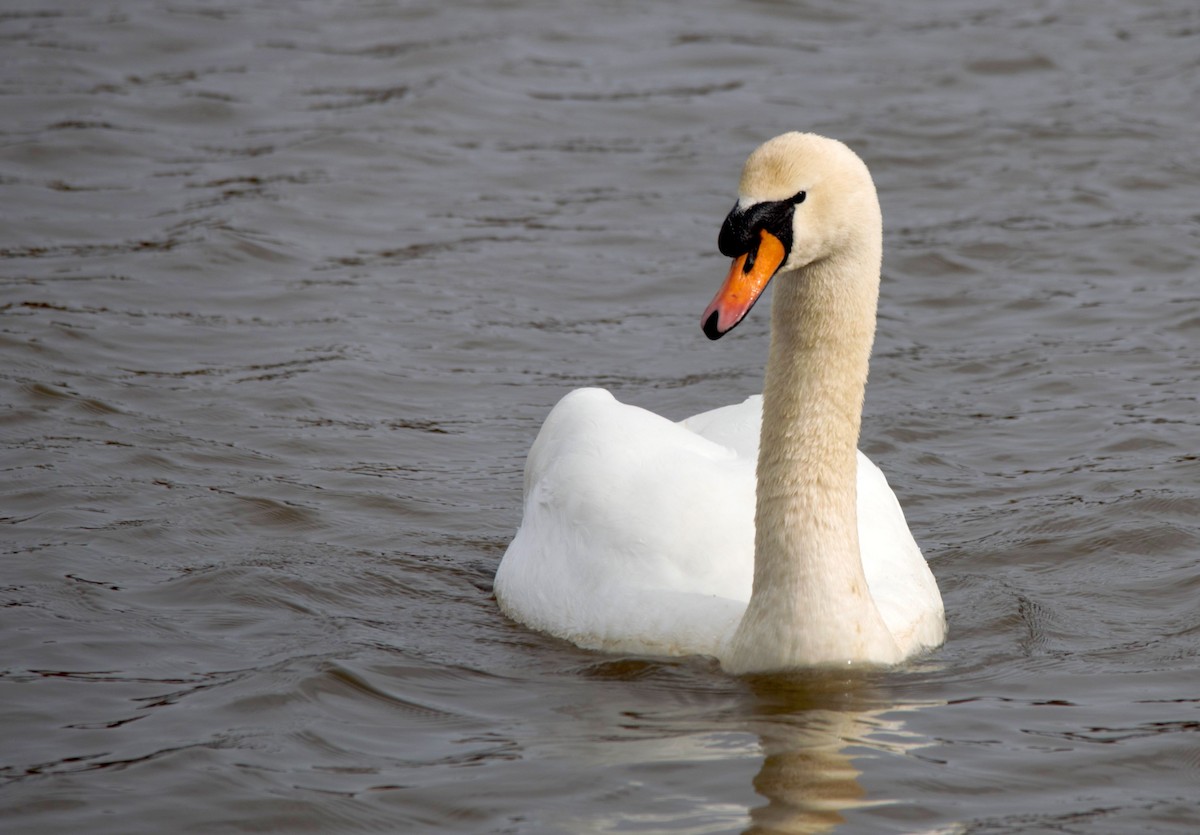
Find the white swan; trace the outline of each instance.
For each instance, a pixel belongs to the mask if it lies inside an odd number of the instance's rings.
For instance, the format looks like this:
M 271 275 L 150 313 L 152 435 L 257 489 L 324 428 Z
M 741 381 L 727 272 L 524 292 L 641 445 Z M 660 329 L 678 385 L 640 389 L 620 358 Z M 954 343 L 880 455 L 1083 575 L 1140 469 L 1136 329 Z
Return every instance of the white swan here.
M 875 321 L 882 251 L 882 222 L 875 189 L 866 166 L 845 144 L 812 134 L 787 133 L 754 150 L 743 169 L 738 200 L 721 229 L 718 248 L 734 261 L 724 285 L 703 315 L 703 330 L 714 340 L 735 326 L 777 273 L 763 395 L 678 422 L 618 402 L 606 391 L 585 388 L 566 395 L 549 414 L 527 458 L 523 522 L 498 567 L 494 589 L 502 610 L 516 621 L 587 648 L 654 655 L 712 654 L 732 674 L 815 666 L 895 663 L 944 641 L 945 621 L 940 592 L 882 473 L 856 449 Z

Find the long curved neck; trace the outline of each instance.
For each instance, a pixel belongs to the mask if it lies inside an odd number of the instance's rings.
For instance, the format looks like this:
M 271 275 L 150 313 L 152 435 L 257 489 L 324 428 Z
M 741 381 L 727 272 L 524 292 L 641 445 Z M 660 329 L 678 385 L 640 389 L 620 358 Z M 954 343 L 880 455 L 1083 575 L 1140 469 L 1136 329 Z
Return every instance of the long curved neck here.
M 732 643 L 728 669 L 744 672 L 854 662 L 889 663 L 899 658 L 899 649 L 883 622 L 866 583 L 859 546 L 856 508 L 857 446 L 870 352 L 874 337 L 882 236 L 867 235 L 857 245 L 791 274 L 777 276 L 772 313 L 771 343 L 764 387 L 762 425 L 757 476 L 755 566 L 752 596 Z

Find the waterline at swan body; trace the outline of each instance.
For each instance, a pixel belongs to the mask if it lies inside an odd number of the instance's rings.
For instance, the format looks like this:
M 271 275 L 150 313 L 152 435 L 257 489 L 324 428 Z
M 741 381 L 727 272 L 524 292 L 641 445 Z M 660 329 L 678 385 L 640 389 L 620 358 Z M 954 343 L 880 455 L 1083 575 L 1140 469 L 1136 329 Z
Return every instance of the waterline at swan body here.
M 849 664 L 894 664 L 944 641 L 945 625 L 941 596 L 884 475 L 856 449 L 873 332 L 883 243 L 877 195 L 866 167 L 844 144 L 811 134 L 788 133 L 769 141 L 751 155 L 743 171 L 737 203 L 720 231 L 719 248 L 734 260 L 725 283 L 702 316 L 703 330 L 713 340 L 727 333 L 746 315 L 769 281 L 776 284 L 763 395 L 675 423 L 591 388 L 570 393 L 551 411 L 526 460 L 524 519 L 496 574 L 495 591 L 502 609 L 517 621 L 584 647 L 626 653 L 715 656 L 733 674 Z

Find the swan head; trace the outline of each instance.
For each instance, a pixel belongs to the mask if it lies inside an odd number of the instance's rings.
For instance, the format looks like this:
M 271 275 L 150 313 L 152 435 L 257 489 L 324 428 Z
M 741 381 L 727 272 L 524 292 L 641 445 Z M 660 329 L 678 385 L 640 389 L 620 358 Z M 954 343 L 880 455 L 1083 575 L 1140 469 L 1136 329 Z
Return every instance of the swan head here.
M 772 138 L 751 153 L 742 171 L 738 200 L 721 227 L 717 244 L 722 254 L 734 259 L 725 282 L 702 316 L 702 328 L 710 340 L 720 338 L 743 319 L 775 275 L 796 272 L 811 264 L 852 251 L 859 242 L 881 238 L 881 222 L 877 196 L 868 169 L 861 159 L 842 142 L 814 134 L 791 132 Z

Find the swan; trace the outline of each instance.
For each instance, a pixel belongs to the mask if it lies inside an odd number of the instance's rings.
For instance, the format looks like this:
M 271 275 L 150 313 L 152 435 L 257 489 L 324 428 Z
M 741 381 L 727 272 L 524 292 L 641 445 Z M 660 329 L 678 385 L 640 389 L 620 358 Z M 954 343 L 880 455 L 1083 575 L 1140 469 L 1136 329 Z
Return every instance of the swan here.
M 714 340 L 738 325 L 774 277 L 770 343 L 762 395 L 676 422 L 616 400 L 606 391 L 588 387 L 566 394 L 549 414 L 526 458 L 523 519 L 496 572 L 494 590 L 501 610 L 514 620 L 587 649 L 663 656 L 710 655 L 733 675 L 815 667 L 894 664 L 944 642 L 946 620 L 937 584 L 881 471 L 857 449 L 869 358 L 874 337 L 882 252 L 882 220 L 876 191 L 866 164 L 842 142 L 812 134 L 792 132 L 771 139 L 751 153 L 742 172 L 736 204 L 721 226 L 717 248 L 734 262 L 723 285 L 702 316 L 702 331 Z

